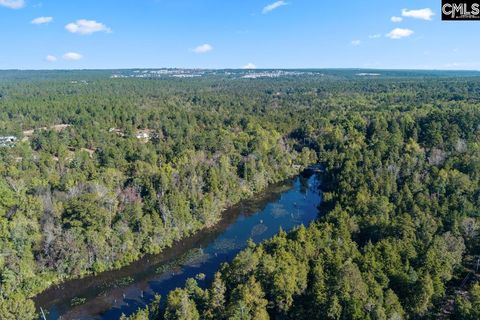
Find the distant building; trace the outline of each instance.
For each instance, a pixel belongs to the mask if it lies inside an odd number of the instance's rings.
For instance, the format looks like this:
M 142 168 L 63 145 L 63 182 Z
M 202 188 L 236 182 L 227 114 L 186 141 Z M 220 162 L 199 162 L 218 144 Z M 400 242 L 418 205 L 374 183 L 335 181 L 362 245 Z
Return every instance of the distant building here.
M 0 147 L 8 147 L 14 145 L 17 141 L 17 137 L 13 136 L 0 136 Z
M 136 138 L 139 139 L 149 139 L 150 137 L 150 136 L 148 132 L 139 132 L 136 134 Z
M 109 129 L 110 134 L 111 133 L 114 133 L 121 137 L 124 137 L 125 136 L 124 132 L 120 129 L 112 127 L 112 128 Z

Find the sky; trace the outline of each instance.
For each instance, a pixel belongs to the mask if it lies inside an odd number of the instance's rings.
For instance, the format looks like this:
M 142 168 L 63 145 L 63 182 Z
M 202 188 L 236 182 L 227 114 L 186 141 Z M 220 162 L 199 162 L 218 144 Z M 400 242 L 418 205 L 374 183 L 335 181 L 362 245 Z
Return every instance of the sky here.
M 315 0 L 46 0 L 0 0 L 0 69 L 101 69 L 126 68 L 343 68 L 480 70 L 480 21 L 441 21 L 441 0 L 349 0 L 337 1 Z

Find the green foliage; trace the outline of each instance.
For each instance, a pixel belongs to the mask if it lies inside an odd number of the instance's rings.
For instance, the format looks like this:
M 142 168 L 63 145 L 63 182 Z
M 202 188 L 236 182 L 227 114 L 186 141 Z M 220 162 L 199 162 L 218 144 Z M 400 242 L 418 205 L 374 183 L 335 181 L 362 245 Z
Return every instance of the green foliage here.
M 455 109 L 429 111 L 421 109 L 401 114 L 393 110 L 356 112 L 330 118 L 328 122 L 297 134 L 305 140 L 313 141 L 326 170 L 323 179 L 324 202 L 321 207 L 322 217 L 308 228 L 301 227 L 289 234 L 281 232 L 273 238 L 257 246 L 251 244 L 220 271 L 226 286 L 225 305 L 229 316 L 250 318 L 239 311 L 251 310 L 245 297 L 254 296 L 253 301 L 269 300 L 265 307 L 270 317 L 294 319 L 381 319 L 430 318 L 444 302 L 447 286 L 462 263 L 464 253 L 475 254 L 478 247 L 478 222 L 480 167 L 470 165 L 479 161 L 478 147 L 480 140 L 480 113 L 471 111 L 471 106 L 457 104 Z M 458 298 L 456 312 L 459 318 L 471 319 L 478 318 L 476 311 L 478 285 L 475 285 L 467 296 Z M 244 284 L 254 279 L 258 289 L 252 283 L 247 290 Z M 199 308 L 200 316 L 204 315 L 207 309 Z
M 255 279 L 254 277 L 250 277 L 247 282 L 240 285 L 235 288 L 232 293 L 232 299 L 227 309 L 228 319 L 233 320 L 268 320 L 269 317 L 266 309 L 268 302 L 264 297 L 263 291 L 259 283 Z
M 469 292 L 469 296 L 459 296 L 456 302 L 454 315 L 456 319 L 465 320 L 471 320 L 480 318 L 480 284 L 476 283 L 472 287 Z
M 216 273 L 213 282 L 209 291 L 209 295 L 208 302 L 205 308 L 204 315 L 206 319 L 223 319 L 226 315 L 225 307 L 226 303 L 226 287 L 220 273 Z
M 168 295 L 166 319 L 265 319 L 269 317 L 302 319 L 393 319 L 431 316 L 433 307 L 440 304 L 465 254 L 479 254 L 480 199 L 480 80 L 474 77 L 447 78 L 444 74 L 384 73 L 389 76 L 366 80 L 354 78 L 348 71 L 326 71 L 320 74 L 257 80 L 212 75 L 193 80 L 177 79 L 107 79 L 108 71 L 64 73 L 0 72 L 0 132 L 25 139 L 12 147 L 0 149 L 0 319 L 33 317 L 33 305 L 27 299 L 60 280 L 120 267 L 148 253 L 158 253 L 176 241 L 217 222 L 223 209 L 275 182 L 296 174 L 304 167 L 318 160 L 325 168 L 321 216 L 316 223 L 288 234 L 284 232 L 258 246 L 252 244 L 216 275 L 211 287 L 203 291 L 193 280 Z M 478 318 L 476 286 L 466 297 L 457 299 L 457 313 L 466 319 Z M 139 320 L 158 313 L 158 303 L 138 313 Z M 149 138 L 137 138 L 136 134 L 146 134 Z
M 11 296 L 7 299 L 0 297 L 0 319 L 9 320 L 19 320 L 17 319 L 31 320 L 36 319 L 35 309 L 34 304 L 31 300 L 26 299 L 23 295 L 16 293 Z
M 188 292 L 181 289 L 177 289 L 169 293 L 168 298 L 168 303 L 167 308 L 165 312 L 165 320 L 196 320 L 200 319 L 195 303 L 189 296 Z
M 161 296 L 156 294 L 152 302 L 146 307 L 142 309 L 139 309 L 137 312 L 130 316 L 126 316 L 122 314 L 120 320 L 157 320 L 161 319 L 160 304 Z

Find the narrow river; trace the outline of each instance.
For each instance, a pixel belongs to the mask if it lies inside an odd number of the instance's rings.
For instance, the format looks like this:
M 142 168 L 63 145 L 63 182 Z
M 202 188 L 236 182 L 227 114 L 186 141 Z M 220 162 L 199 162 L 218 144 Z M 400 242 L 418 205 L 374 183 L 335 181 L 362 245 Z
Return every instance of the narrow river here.
M 155 294 L 161 294 L 164 300 L 169 291 L 184 285 L 186 279 L 195 277 L 202 272 L 206 279 L 198 281 L 200 286 L 206 286 L 222 263 L 230 261 L 241 250 L 245 248 L 248 239 L 259 242 L 275 235 L 280 229 L 289 230 L 301 224 L 307 225 L 317 217 L 321 196 L 319 190 L 321 176 L 303 174 L 296 178 L 273 185 L 252 199 L 244 201 L 224 212 L 222 220 L 214 227 L 200 232 L 195 235 L 177 243 L 159 255 L 148 256 L 124 268 L 77 280 L 69 281 L 61 285 L 50 288 L 35 299 L 37 307 L 45 310 L 47 320 L 60 319 L 119 319 L 122 313 L 129 315 L 150 302 Z

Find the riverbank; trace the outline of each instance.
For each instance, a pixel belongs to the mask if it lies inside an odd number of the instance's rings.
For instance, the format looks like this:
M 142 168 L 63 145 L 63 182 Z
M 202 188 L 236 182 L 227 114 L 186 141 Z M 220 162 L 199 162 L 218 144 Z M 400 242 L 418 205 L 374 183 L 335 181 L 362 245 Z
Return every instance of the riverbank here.
M 203 257 L 200 252 L 191 252 L 192 248 L 203 249 L 220 236 L 241 217 L 245 218 L 260 210 L 271 203 L 276 203 L 289 189 L 293 188 L 300 194 L 300 180 L 313 179 L 309 178 L 298 178 L 270 186 L 263 192 L 251 199 L 245 200 L 225 211 L 219 223 L 179 242 L 159 255 L 149 255 L 130 265 L 121 269 L 107 272 L 94 276 L 69 281 L 49 289 L 35 298 L 36 305 L 48 310 L 51 315 L 48 319 L 56 319 L 60 315 L 77 310 L 84 310 L 83 306 L 87 305 L 90 311 L 96 310 L 100 312 L 108 306 L 125 300 L 123 288 L 134 285 L 134 291 L 148 301 L 148 282 L 159 275 L 160 267 L 168 266 L 172 263 L 177 265 L 182 265 L 194 258 Z M 265 229 L 267 218 L 263 222 L 258 224 L 252 234 L 245 235 L 245 240 L 252 236 L 270 234 Z M 276 212 L 280 219 L 276 223 L 281 223 L 277 227 L 283 226 L 282 217 L 285 211 Z M 286 227 L 291 226 L 296 217 L 287 217 Z M 292 206 L 291 211 L 301 211 L 292 202 L 286 206 Z M 237 246 L 230 247 L 225 242 L 224 245 L 231 250 L 238 250 Z M 309 209 L 316 215 L 316 205 Z M 273 228 L 271 235 L 277 232 L 279 228 Z M 315 190 L 311 195 L 316 197 L 319 193 Z M 310 222 L 302 219 L 301 223 Z M 303 201 L 313 200 L 305 198 Z M 299 204 L 303 196 L 298 200 Z

